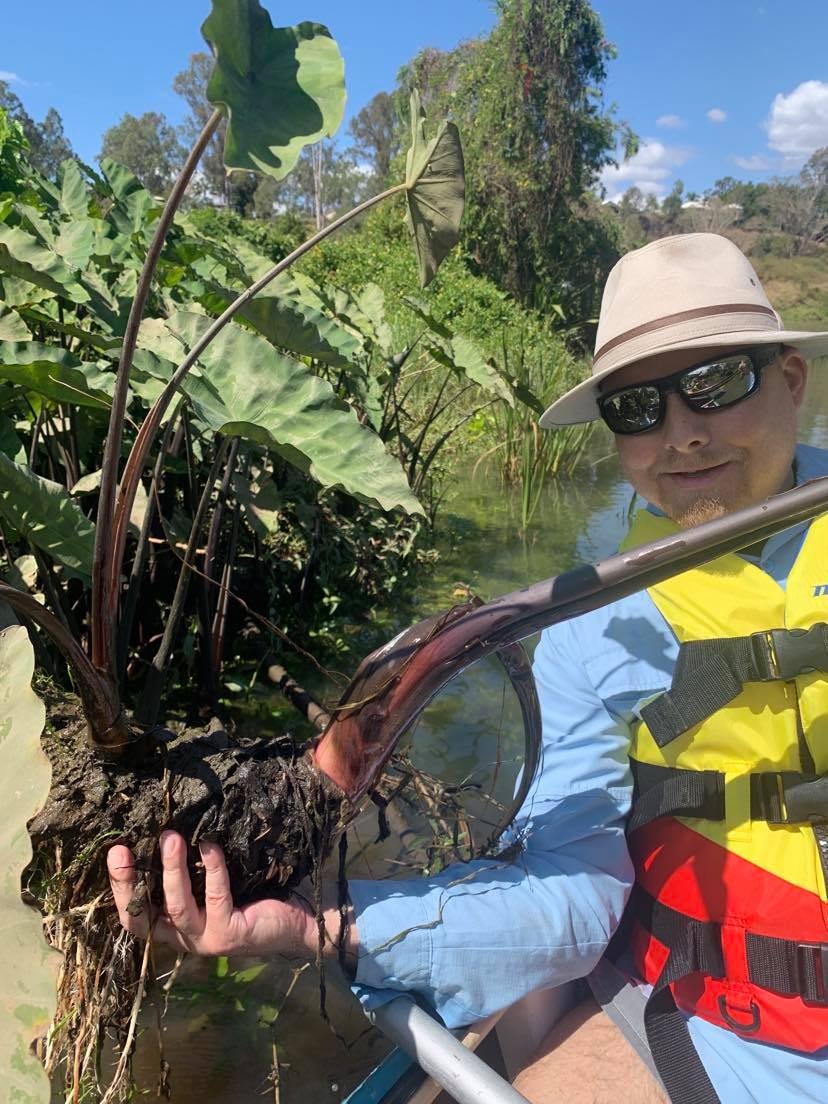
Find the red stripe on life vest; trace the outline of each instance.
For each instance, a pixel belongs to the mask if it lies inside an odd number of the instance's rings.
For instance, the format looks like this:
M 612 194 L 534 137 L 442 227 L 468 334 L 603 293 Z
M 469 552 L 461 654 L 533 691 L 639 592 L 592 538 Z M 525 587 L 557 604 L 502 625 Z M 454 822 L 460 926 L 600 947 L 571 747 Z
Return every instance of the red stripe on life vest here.
M 828 928 L 819 895 L 807 891 L 732 853 L 674 818 L 662 818 L 634 832 L 630 837 L 629 844 L 638 883 L 649 894 L 667 906 L 699 920 L 732 921 L 743 925 L 753 933 L 799 941 L 827 942 Z

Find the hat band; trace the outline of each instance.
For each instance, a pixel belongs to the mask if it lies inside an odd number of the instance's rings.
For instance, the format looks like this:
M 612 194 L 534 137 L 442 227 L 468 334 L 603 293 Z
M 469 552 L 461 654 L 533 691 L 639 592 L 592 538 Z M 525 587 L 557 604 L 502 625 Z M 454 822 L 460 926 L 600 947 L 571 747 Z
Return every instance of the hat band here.
M 695 308 L 672 314 L 635 327 L 619 335 L 607 342 L 596 351 L 593 360 L 594 364 L 609 352 L 623 344 L 651 332 L 657 331 L 679 323 L 707 317 L 726 314 L 764 314 L 773 318 L 778 323 L 778 317 L 773 309 L 753 302 L 752 304 L 731 304 L 709 307 Z

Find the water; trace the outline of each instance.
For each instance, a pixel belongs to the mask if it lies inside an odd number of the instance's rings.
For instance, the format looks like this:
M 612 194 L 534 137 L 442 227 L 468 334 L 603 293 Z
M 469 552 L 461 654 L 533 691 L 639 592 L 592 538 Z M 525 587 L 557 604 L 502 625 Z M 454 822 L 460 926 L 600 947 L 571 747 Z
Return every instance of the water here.
M 290 1104 L 340 1101 L 388 1049 L 345 996 L 333 990 L 329 999 L 330 1016 L 344 1043 L 319 1019 L 316 970 L 306 969 L 273 1025 L 267 1024 L 289 985 L 295 963 L 269 962 L 254 979 L 217 978 L 214 962 L 188 961 L 162 1029 L 176 1104 L 193 1104 L 208 1099 L 220 1104 L 246 1104 L 255 1098 Z M 493 479 L 461 472 L 441 516 L 441 558 L 415 597 L 419 618 L 463 600 L 469 588 L 486 600 L 611 553 L 625 530 L 633 495 L 620 477 L 608 435 L 598 432 L 588 457 L 574 480 L 549 488 L 527 534 L 519 534 L 519 502 Z M 449 783 L 475 786 L 475 811 L 487 817 L 487 794 L 508 803 L 522 759 L 522 729 L 518 710 L 496 659 L 471 667 L 451 683 L 428 708 L 409 744 L 412 761 Z M 801 425 L 800 440 L 828 449 L 828 360 L 815 365 Z M 395 842 L 390 850 L 368 847 L 351 872 L 382 878 L 399 876 L 398 853 Z M 154 1090 L 158 1066 L 157 1035 L 153 1017 L 147 1015 L 137 1063 L 141 1085 Z M 356 825 L 359 844 L 372 840 L 376 827 L 370 813 Z M 275 1046 L 282 1068 L 278 1094 L 272 1076 Z M 247 960 L 231 964 L 231 970 L 251 965 Z

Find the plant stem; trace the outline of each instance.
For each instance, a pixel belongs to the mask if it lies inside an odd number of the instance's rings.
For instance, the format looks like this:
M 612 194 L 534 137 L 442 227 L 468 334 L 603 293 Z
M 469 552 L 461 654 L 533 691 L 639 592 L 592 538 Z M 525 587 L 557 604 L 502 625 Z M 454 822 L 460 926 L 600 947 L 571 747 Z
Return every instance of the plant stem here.
M 126 327 L 120 356 L 105 448 L 95 538 L 91 600 L 92 661 L 96 667 L 108 670 L 114 679 L 116 668 L 114 624 L 118 612 L 106 594 L 107 573 L 112 551 L 115 494 L 130 374 L 140 325 L 156 267 L 169 229 L 194 171 L 222 116 L 222 112 L 217 108 L 210 117 L 187 158 L 162 212 L 141 272 Z M 121 557 L 115 574 L 116 598 L 120 577 Z
M 0 583 L 0 597 L 13 609 L 41 627 L 62 653 L 75 677 L 89 727 L 91 743 L 100 750 L 116 753 L 122 750 L 129 740 L 117 695 L 104 676 L 96 670 L 71 633 L 60 620 L 33 597 L 5 583 Z
M 215 659 L 215 619 L 212 615 L 214 592 L 216 584 L 215 562 L 230 482 L 234 473 L 240 438 L 234 437 L 231 443 L 210 524 L 203 560 L 200 615 L 201 627 L 201 656 L 204 672 L 204 689 L 211 705 L 216 706 L 216 677 L 219 669 Z M 216 618 L 221 605 L 223 591 L 218 597 Z M 228 559 L 232 559 L 236 551 L 232 547 L 228 552 Z M 227 559 L 222 571 L 222 586 L 227 566 Z
M 194 519 L 161 643 L 149 669 L 136 715 L 143 723 L 154 724 L 159 709 L 165 671 L 185 605 L 192 565 L 195 558 L 198 541 L 212 494 L 230 439 L 226 437 L 218 446 Z
M 168 453 L 172 429 L 177 420 L 177 410 L 169 420 L 160 446 L 148 494 L 147 506 L 133 562 L 118 631 L 118 668 L 121 680 L 125 675 L 129 651 L 129 643 L 143 575 L 150 547 L 150 536 L 157 506 L 157 495 L 163 476 L 165 460 Z
M 106 601 L 97 612 L 99 616 L 105 613 L 110 620 L 114 619 L 117 611 L 118 587 L 126 541 L 126 522 L 130 515 L 141 472 L 162 417 L 182 381 L 203 351 L 241 308 L 260 291 L 314 246 L 357 216 L 384 200 L 405 190 L 407 184 L 401 183 L 365 201 L 321 230 L 297 248 L 234 300 L 196 343 L 171 378 L 142 423 L 129 455 L 119 487 L 113 522 L 114 533 L 108 567 L 109 577 L 106 586 Z M 93 589 L 93 600 L 97 595 Z M 106 547 L 110 551 L 109 541 Z

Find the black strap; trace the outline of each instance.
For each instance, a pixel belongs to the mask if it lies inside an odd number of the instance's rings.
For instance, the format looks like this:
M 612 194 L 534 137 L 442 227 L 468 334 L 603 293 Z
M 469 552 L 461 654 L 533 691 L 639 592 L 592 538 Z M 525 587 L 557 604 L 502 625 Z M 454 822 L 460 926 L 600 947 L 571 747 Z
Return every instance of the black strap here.
M 685 1017 L 678 1008 L 669 985 L 693 973 L 701 973 L 714 978 L 725 978 L 720 925 L 712 921 L 698 921 L 660 903 L 636 886 L 630 906 L 639 922 L 669 949 L 668 958 L 645 1008 L 644 1017 L 645 1029 L 656 1067 L 673 1104 L 719 1104 L 719 1099 L 692 1043 Z M 751 984 L 789 996 L 797 996 L 809 1003 L 828 1008 L 828 944 L 803 943 L 746 932 L 745 940 L 749 980 Z M 735 1031 L 749 1036 L 760 1027 L 759 1007 L 755 1006 L 752 1021 L 739 1022 L 728 1014 L 726 1003 L 721 999 L 720 1007 L 723 1016 Z
M 671 688 L 642 708 L 641 715 L 658 746 L 662 747 L 733 701 L 747 683 L 792 679 L 799 675 L 816 671 L 828 671 L 828 623 L 818 623 L 808 629 L 777 629 L 755 633 L 748 636 L 684 642 L 680 645 Z
M 659 930 L 653 934 L 670 949 L 668 959 L 645 1007 L 644 1016 L 645 1029 L 655 1065 L 673 1104 L 720 1104 L 719 1098 L 693 1044 L 685 1017 L 676 1006 L 670 984 L 690 974 L 698 972 L 720 976 L 723 972 L 721 941 L 717 938 L 716 925 L 697 922 L 661 905 L 636 888 L 635 905 L 639 919 L 651 930 L 654 922 Z
M 660 766 L 630 759 L 634 782 L 632 809 L 626 831 L 631 832 L 660 817 L 671 815 L 699 817 L 711 820 L 723 820 L 725 815 L 724 774 L 714 770 L 693 770 Z
M 630 758 L 634 782 L 632 809 L 626 831 L 631 832 L 660 817 L 669 816 L 699 817 L 715 821 L 725 820 L 725 774 L 717 771 L 669 767 L 643 762 Z M 828 822 L 828 777 L 794 771 L 765 771 L 752 773 L 750 777 L 751 801 L 751 819 L 775 824 L 800 824 Z

